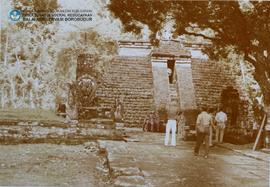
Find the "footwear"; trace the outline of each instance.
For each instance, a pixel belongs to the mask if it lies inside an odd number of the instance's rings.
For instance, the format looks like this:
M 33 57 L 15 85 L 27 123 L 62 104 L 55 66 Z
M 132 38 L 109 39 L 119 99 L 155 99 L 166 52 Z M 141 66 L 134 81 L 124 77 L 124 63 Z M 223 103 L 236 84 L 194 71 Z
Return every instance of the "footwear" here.
M 205 155 L 204 158 L 207 159 L 208 157 L 208 155 Z

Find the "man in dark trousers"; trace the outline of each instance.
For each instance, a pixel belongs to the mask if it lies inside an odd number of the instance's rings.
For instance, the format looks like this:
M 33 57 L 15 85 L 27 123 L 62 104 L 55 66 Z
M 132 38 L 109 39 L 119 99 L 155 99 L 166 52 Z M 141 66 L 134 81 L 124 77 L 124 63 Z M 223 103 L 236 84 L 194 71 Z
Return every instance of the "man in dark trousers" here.
M 197 156 L 199 155 L 199 152 L 201 144 L 205 141 L 205 151 L 204 158 L 208 158 L 209 146 L 209 141 L 210 125 L 214 126 L 213 125 L 213 121 L 211 115 L 207 113 L 207 109 L 208 108 L 204 107 L 202 108 L 202 112 L 198 115 L 196 123 L 196 130 L 197 138 L 196 145 L 194 151 L 194 155 Z

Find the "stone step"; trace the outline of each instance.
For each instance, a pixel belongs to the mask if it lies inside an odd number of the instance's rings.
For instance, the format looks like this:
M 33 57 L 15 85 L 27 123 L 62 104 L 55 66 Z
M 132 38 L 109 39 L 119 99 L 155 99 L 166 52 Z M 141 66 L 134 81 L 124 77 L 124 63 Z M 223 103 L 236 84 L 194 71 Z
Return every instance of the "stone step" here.
M 114 180 L 114 186 L 121 187 L 126 187 L 128 186 L 133 187 L 137 186 L 135 187 L 145 187 L 146 185 L 145 180 L 143 176 L 120 176 L 115 179 Z
M 123 90 L 127 92 L 131 91 L 132 92 L 146 92 L 150 90 L 147 88 L 136 87 L 136 88 L 132 86 L 126 87 L 109 87 L 102 85 L 103 86 L 99 86 L 98 89 L 101 89 L 105 91 L 123 91 Z
M 131 99 L 125 102 L 122 102 L 122 104 L 126 105 L 124 106 L 128 106 L 132 107 L 133 102 L 137 102 L 138 103 L 133 105 L 135 106 L 139 106 L 139 107 L 143 106 L 147 106 L 152 105 L 150 104 L 154 101 L 151 99 Z M 114 106 L 115 102 L 111 101 L 113 100 L 108 99 L 104 99 L 100 98 L 99 101 L 99 102 L 103 102 L 99 104 L 102 106 L 103 105 L 111 106 Z
M 100 94 L 105 94 L 113 96 L 120 95 L 122 95 L 126 93 L 131 94 L 126 96 L 129 97 L 134 97 L 134 95 L 138 97 L 141 97 L 153 95 L 152 89 L 147 89 L 143 88 L 146 90 L 142 91 L 144 90 L 135 90 L 135 89 L 133 90 L 124 88 L 120 88 L 108 89 L 108 87 L 103 87 L 105 88 L 98 88 L 97 92 L 95 93 Z
M 21 121 L 16 124 L 10 125 L 1 125 L 0 132 L 0 144 L 25 143 L 30 143 L 37 142 L 41 143 L 48 142 L 52 140 L 58 141 L 83 140 L 81 141 L 88 140 L 104 139 L 117 140 L 122 140 L 123 132 L 115 129 L 115 125 L 113 128 L 106 128 L 110 126 L 107 124 L 95 124 L 87 123 L 71 124 L 73 125 L 68 124 L 64 127 L 58 124 L 53 124 L 47 125 L 41 124 L 34 122 L 30 122 L 23 124 Z

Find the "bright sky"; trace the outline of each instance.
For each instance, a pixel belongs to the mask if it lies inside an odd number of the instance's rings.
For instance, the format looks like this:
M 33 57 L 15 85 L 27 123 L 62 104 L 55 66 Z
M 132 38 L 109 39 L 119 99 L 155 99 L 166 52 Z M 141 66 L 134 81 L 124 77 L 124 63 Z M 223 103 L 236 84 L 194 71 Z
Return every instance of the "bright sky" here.
M 106 37 L 111 37 L 115 39 L 134 39 L 134 35 L 133 37 L 132 34 L 123 34 L 121 31 L 121 24 L 120 20 L 112 19 L 112 18 L 109 12 L 105 7 L 109 0 L 57 0 L 62 9 L 87 9 L 92 10 L 93 16 L 93 21 L 77 22 L 60 22 L 59 27 L 60 32 L 65 32 L 80 31 L 86 29 L 92 28 L 98 32 L 102 35 Z M 1 27 L 7 27 L 8 24 L 13 24 L 9 21 L 8 14 L 11 9 L 12 10 L 11 4 L 12 0 L 1 0 Z

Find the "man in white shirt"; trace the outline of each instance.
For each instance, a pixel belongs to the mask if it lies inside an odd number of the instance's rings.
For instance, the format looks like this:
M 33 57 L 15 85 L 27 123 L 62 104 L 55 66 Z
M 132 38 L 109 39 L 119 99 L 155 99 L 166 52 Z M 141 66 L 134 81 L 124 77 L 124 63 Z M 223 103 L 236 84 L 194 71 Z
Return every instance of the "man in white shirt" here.
M 227 118 L 227 117 L 226 113 L 224 113 L 222 108 L 221 107 L 218 113 L 217 113 L 215 117 L 215 121 L 217 122 L 216 133 L 216 137 L 215 141 L 221 143 L 223 142 L 224 131 L 226 126 Z

